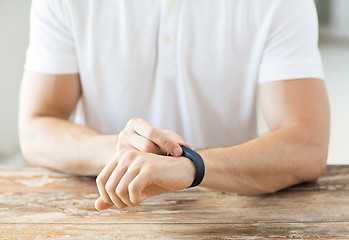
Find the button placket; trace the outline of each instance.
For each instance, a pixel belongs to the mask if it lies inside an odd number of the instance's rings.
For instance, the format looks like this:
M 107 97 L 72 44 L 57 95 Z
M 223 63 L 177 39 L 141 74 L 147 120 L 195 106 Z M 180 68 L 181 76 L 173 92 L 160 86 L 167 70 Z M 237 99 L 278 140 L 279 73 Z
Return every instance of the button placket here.
M 168 72 L 172 72 L 177 71 L 177 57 L 176 57 L 177 39 L 178 12 L 179 8 L 180 0 L 175 1 L 175 0 L 162 1 L 161 11 L 162 10 L 160 23 L 159 36 L 159 44 L 158 48 L 159 52 L 158 61 L 158 70 Z
M 167 5 L 170 9 L 171 8 L 174 6 L 174 0 L 169 0 L 167 1 Z

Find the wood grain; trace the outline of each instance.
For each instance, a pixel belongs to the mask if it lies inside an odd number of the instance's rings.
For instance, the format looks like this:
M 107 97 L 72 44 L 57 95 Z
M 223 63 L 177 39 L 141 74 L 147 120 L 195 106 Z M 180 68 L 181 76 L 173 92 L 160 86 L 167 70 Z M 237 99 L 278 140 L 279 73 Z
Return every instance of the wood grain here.
M 40 239 L 69 237 L 76 238 L 95 237 L 160 239 L 164 238 L 183 239 L 201 239 L 252 237 L 250 239 L 281 238 L 330 239 L 342 239 L 349 238 L 349 166 L 329 166 L 327 170 L 316 183 L 301 184 L 274 194 L 251 197 L 197 188 L 175 192 L 171 192 L 149 199 L 138 207 L 120 210 L 114 209 L 99 212 L 94 209 L 94 201 L 98 196 L 94 178 L 80 177 L 59 173 L 40 168 L 28 167 L 18 170 L 0 169 L 0 236 L 15 237 L 11 239 L 25 239 L 36 238 Z
M 274 239 L 347 239 L 349 232 L 349 223 L 303 223 L 299 224 L 291 223 L 261 223 L 259 224 L 211 224 L 207 225 L 199 224 L 92 224 L 4 224 L 0 224 L 0 232 L 5 232 L 9 239 L 55 239 L 59 238 L 88 239 L 164 239 L 267 239 L 265 238 Z

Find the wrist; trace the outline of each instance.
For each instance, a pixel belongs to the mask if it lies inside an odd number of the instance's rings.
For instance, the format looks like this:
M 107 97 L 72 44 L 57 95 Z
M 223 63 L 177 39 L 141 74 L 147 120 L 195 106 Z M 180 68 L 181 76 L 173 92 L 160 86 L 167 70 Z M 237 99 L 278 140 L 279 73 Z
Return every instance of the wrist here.
M 195 179 L 196 175 L 196 167 L 193 161 L 188 158 L 182 156 L 178 158 L 180 161 L 180 168 L 184 170 L 182 171 L 186 171 L 185 172 L 184 176 L 186 176 L 185 179 L 185 187 L 183 188 L 189 188 Z
M 196 171 L 195 177 L 193 182 L 189 187 L 189 188 L 199 186 L 202 181 L 204 177 L 205 173 L 205 164 L 202 158 L 198 153 L 188 147 L 182 146 L 181 147 L 183 151 L 182 156 L 183 156 L 189 159 L 194 163 Z
M 98 153 L 97 154 L 96 159 L 98 159 L 98 173 L 110 162 L 115 155 L 116 153 L 116 147 L 118 136 L 117 134 L 114 134 L 110 135 L 103 135 L 99 136 L 98 141 L 98 143 L 100 147 L 97 148 Z

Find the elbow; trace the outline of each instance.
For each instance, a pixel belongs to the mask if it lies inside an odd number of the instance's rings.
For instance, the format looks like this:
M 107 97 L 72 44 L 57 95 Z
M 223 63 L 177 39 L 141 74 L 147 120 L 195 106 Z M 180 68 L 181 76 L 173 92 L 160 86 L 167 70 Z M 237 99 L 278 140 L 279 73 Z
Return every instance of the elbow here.
M 303 182 L 309 182 L 316 181 L 323 173 L 326 169 L 327 165 L 327 150 L 326 153 L 316 154 L 313 160 L 308 162 L 310 162 L 309 167 L 305 168 L 309 170 L 305 172 L 302 174 L 304 174 L 303 177 L 304 177 Z
M 29 147 L 23 146 L 21 143 L 20 149 L 21 147 L 21 152 L 24 159 L 31 165 L 35 166 L 39 166 L 39 162 L 35 159 L 37 159 Z
M 39 166 L 39 163 L 37 159 L 35 151 L 35 139 L 34 135 L 31 130 L 30 126 L 26 125 L 28 126 L 20 126 L 19 129 L 19 140 L 20 148 L 22 155 L 26 161 L 30 164 L 35 166 Z
M 296 176 L 300 182 L 309 182 L 316 181 L 323 173 L 326 169 L 327 165 L 328 152 L 329 146 L 329 128 L 326 124 L 327 127 L 312 129 L 312 131 L 303 131 L 307 134 L 304 135 L 303 141 L 301 141 L 299 156 L 298 160 L 296 160 L 298 163 L 298 167 Z M 306 128 L 311 129 L 311 127 L 309 126 Z
M 317 146 L 310 147 L 305 151 L 306 153 L 304 157 L 301 160 L 303 164 L 299 164 L 299 167 L 295 176 L 295 184 L 297 184 L 303 182 L 315 182 L 323 173 L 326 169 L 327 165 L 328 150 L 328 146 L 326 143 L 326 146 L 321 146 L 317 145 Z
M 248 195 L 257 195 L 272 194 L 277 192 L 288 187 L 304 182 L 313 182 L 317 181 L 326 169 L 327 165 L 328 148 L 321 148 L 317 147 L 308 151 L 307 157 L 302 160 L 303 164 L 298 164 L 298 166 L 295 170 L 294 174 L 291 174 L 285 177 L 284 181 L 280 181 L 276 184 L 268 184 L 257 191 Z
M 34 165 L 38 165 L 38 163 L 34 160 L 36 159 L 34 155 L 33 150 L 30 145 L 30 140 L 22 136 L 20 136 L 20 149 L 23 157 L 29 164 Z

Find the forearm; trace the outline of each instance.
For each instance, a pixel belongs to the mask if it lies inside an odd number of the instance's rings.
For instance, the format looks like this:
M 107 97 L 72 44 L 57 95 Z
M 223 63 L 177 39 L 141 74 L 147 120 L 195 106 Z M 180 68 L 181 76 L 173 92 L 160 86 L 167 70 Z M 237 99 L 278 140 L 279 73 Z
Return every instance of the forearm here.
M 244 194 L 259 194 L 273 192 L 292 185 L 302 182 L 316 179 L 324 169 L 326 165 L 328 145 L 327 137 L 328 131 L 323 133 L 315 131 L 307 125 L 296 124 L 275 131 L 246 143 L 232 147 L 212 149 L 199 151 L 205 161 L 206 167 L 206 174 L 201 186 L 214 189 Z
M 53 117 L 36 117 L 29 120 L 24 123 L 20 124 L 20 138 L 22 151 L 25 158 L 32 164 L 50 168 L 65 172 L 82 175 L 89 175 L 96 176 L 113 156 L 117 140 L 117 135 L 103 135 L 89 128 L 72 123 L 66 120 Z

